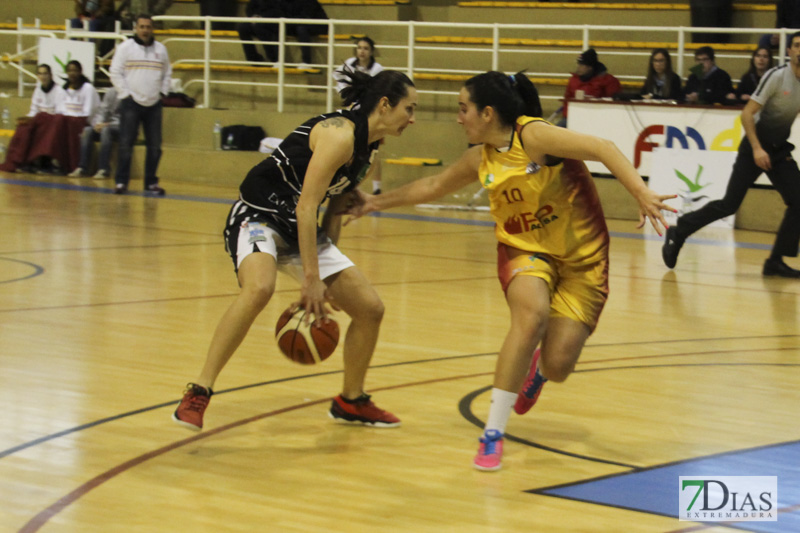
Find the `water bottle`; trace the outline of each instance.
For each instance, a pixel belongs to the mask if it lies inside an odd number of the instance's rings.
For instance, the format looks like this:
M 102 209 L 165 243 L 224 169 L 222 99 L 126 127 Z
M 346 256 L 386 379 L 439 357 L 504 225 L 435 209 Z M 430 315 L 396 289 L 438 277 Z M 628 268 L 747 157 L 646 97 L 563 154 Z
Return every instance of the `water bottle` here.
M 213 146 L 215 150 L 222 150 L 221 143 L 221 134 L 222 126 L 219 120 L 214 122 L 213 129 Z
M 3 106 L 2 113 L 2 119 L 1 117 L 2 125 L 2 129 L 9 129 L 10 123 L 10 112 L 7 106 Z

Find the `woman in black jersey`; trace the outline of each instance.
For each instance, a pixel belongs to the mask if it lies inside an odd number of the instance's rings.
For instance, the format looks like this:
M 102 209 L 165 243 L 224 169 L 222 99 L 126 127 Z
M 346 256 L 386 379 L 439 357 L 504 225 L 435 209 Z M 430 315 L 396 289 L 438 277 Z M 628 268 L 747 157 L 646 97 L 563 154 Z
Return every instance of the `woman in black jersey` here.
M 348 73 L 348 86 L 340 93 L 349 109 L 316 116 L 295 129 L 278 147 L 271 156 L 254 167 L 247 175 L 240 188 L 240 198 L 230 210 L 225 231 L 226 245 L 237 271 L 241 292 L 223 316 L 213 336 L 202 372 L 196 381 L 188 384 L 181 403 L 173 415 L 173 420 L 190 429 L 200 430 L 215 380 L 273 294 L 278 269 L 294 276 L 301 282 L 300 305 L 311 312 L 317 320 L 324 320 L 328 311 L 326 301 L 332 301 L 352 319 L 344 340 L 344 383 L 342 393 L 334 399 L 329 414 L 338 421 L 384 427 L 398 427 L 401 420 L 375 406 L 363 389 L 366 372 L 376 344 L 384 307 L 377 293 L 358 269 L 336 246 L 341 224 L 341 215 L 351 195 L 366 175 L 381 140 L 386 136 L 399 136 L 414 120 L 417 98 L 413 82 L 401 72 L 386 70 L 374 77 L 358 72 Z M 330 198 L 320 227 L 318 223 L 319 206 Z

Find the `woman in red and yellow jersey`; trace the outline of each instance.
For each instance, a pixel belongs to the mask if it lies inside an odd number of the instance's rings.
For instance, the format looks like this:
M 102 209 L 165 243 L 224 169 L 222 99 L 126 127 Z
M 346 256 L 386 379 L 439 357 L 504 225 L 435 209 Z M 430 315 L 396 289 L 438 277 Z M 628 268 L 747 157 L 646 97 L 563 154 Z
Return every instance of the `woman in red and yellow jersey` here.
M 441 172 L 378 196 L 359 194 L 363 203 L 351 208 L 350 213 L 355 216 L 392 207 L 425 202 L 457 190 L 477 179 L 488 192 L 498 245 L 498 273 L 511 313 L 511 325 L 498 356 L 489 415 L 474 464 L 480 470 L 498 470 L 501 465 L 503 436 L 512 406 L 520 415 L 531 408 L 547 379 L 562 383 L 572 372 L 586 340 L 595 328 L 608 294 L 608 255 L 609 237 L 600 203 L 590 174 L 583 160 L 601 161 L 639 203 L 641 228 L 648 218 L 657 231 L 667 226 L 660 210 L 676 211 L 663 202 L 675 196 L 660 195 L 648 189 L 636 170 L 612 142 L 556 127 L 541 119 L 538 92 L 522 72 L 510 77 L 498 72 L 488 72 L 471 78 L 460 91 L 458 120 L 472 145 L 460 159 Z

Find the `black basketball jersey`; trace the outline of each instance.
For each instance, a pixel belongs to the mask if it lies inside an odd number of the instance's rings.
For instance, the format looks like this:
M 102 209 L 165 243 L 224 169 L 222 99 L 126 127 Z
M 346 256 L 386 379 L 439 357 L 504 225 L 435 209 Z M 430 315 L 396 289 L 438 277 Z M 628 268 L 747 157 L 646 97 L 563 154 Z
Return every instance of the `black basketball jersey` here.
M 261 213 L 260 218 L 280 233 L 287 242 L 295 242 L 297 238 L 296 209 L 306 172 L 313 153 L 309 147 L 310 132 L 317 123 L 333 117 L 341 117 L 354 123 L 354 149 L 351 161 L 336 171 L 327 190 L 326 198 L 351 191 L 357 187 L 364 178 L 378 149 L 379 142 L 368 144 L 368 125 L 366 115 L 348 110 L 341 110 L 316 116 L 295 129 L 276 149 L 273 154 L 250 170 L 240 187 L 240 197 L 243 202 Z

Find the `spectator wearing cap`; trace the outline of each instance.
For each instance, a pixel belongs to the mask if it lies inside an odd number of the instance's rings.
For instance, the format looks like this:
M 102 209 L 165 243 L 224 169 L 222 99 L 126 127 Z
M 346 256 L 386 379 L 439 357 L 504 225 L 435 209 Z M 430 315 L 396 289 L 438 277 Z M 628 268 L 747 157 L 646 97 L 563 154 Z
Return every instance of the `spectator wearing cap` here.
M 565 93 L 565 103 L 563 109 L 563 118 L 567 117 L 567 102 L 571 99 L 575 99 L 578 91 L 582 91 L 583 95 L 596 98 L 611 97 L 621 92 L 621 86 L 619 80 L 607 72 L 606 66 L 599 61 L 597 53 L 592 47 L 581 53 L 577 59 L 577 66 L 568 83 Z
M 691 73 L 685 86 L 686 102 L 710 105 L 715 104 L 735 104 L 735 94 L 730 75 L 725 71 L 716 66 L 714 50 L 709 46 L 702 46 L 695 51 L 695 57 L 696 65 L 690 69 Z

